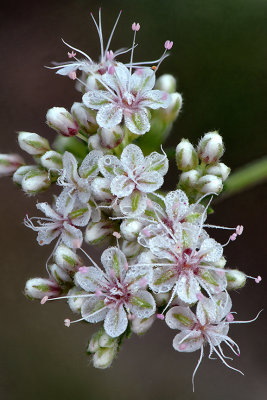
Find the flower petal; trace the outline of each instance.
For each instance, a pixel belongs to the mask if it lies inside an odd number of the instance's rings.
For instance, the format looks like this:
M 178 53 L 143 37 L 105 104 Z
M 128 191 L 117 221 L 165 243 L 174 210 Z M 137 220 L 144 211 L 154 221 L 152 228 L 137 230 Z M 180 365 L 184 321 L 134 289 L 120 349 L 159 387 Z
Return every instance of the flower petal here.
M 111 308 L 106 316 L 104 323 L 104 328 L 107 334 L 112 337 L 117 337 L 121 335 L 126 329 L 128 324 L 128 321 L 126 313 L 123 307 L 123 305 L 121 305 L 117 308 Z
M 96 118 L 96 120 L 99 126 L 105 128 L 112 128 L 120 123 L 122 119 L 122 109 L 113 104 L 109 104 L 101 107 L 98 112 Z
M 48 203 L 44 202 L 40 203 L 38 203 L 36 204 L 36 208 L 41 211 L 47 216 L 45 217 L 51 218 L 53 220 L 59 220 L 62 218 L 57 213 Z
M 79 169 L 79 173 L 82 178 L 90 179 L 96 177 L 99 171 L 98 163 L 99 159 L 103 156 L 102 152 L 98 150 L 92 150 L 84 159 Z
M 167 312 L 165 320 L 166 324 L 172 329 L 184 330 L 188 330 L 192 329 L 197 320 L 194 313 L 191 311 L 189 307 L 176 306 L 174 307 L 173 307 Z
M 135 186 L 135 183 L 126 176 L 122 175 L 119 175 L 114 178 L 111 182 L 110 188 L 113 195 L 115 195 L 120 198 L 120 197 L 124 197 L 129 196 L 132 192 Z
M 55 224 L 53 223 L 47 223 L 45 227 L 46 228 L 45 230 L 43 226 L 41 230 L 40 229 L 37 236 L 37 240 L 40 246 L 45 245 L 46 245 L 51 243 L 56 237 L 60 235 L 61 232 L 60 229 L 59 230 L 57 226 L 55 229 Z
M 138 146 L 133 144 L 130 144 L 126 146 L 122 152 L 121 157 L 121 162 L 125 170 L 132 171 L 138 168 L 144 164 L 145 160 L 142 151 Z
M 101 271 L 101 270 L 94 267 L 89 267 L 86 272 L 77 272 L 75 275 L 75 285 L 79 286 L 87 292 L 95 292 L 96 289 L 101 289 L 102 286 L 107 282 L 105 278 L 104 272 Z
M 108 72 L 103 75 L 102 76 L 100 80 L 101 81 L 112 89 L 118 94 L 127 90 L 128 82 L 130 78 L 130 72 L 127 67 L 123 64 L 121 63 L 117 63 L 114 74 L 109 74 Z
M 152 276 L 152 270 L 151 266 L 146 265 L 140 266 L 131 265 L 127 271 L 125 278 L 125 281 L 132 292 L 141 289 L 139 288 L 144 288 L 146 285 L 150 283 Z
M 136 184 L 137 189 L 141 191 L 141 192 L 150 193 L 155 191 L 161 187 L 163 183 L 163 178 L 159 173 L 155 171 L 150 171 L 152 172 L 145 172 L 141 174 L 137 181 L 137 186 Z
M 116 175 L 120 175 L 124 173 L 124 170 L 122 166 L 121 162 L 116 156 L 110 155 L 106 155 L 100 159 L 98 163 L 100 171 L 104 176 L 106 178 L 112 178 Z
M 133 191 L 131 195 L 124 198 L 120 203 L 120 209 L 123 214 L 133 217 L 140 215 L 145 211 L 146 207 L 146 202 L 147 198 L 146 194 L 143 193 L 136 190 L 134 191 Z
M 200 349 L 203 345 L 204 343 L 204 339 L 200 332 L 196 331 L 193 331 L 185 330 L 175 336 L 173 341 L 173 345 L 174 349 L 180 352 L 193 352 Z M 184 340 L 185 337 L 190 334 L 190 336 Z
M 130 79 L 130 91 L 135 93 L 142 92 L 150 91 L 155 85 L 155 72 L 150 68 L 144 67 L 146 68 L 138 68 L 132 75 Z
M 188 211 L 189 206 L 189 202 L 187 197 L 185 193 L 181 190 L 175 190 L 177 191 L 172 191 L 168 193 L 165 199 L 166 211 L 167 214 L 169 218 L 173 221 L 180 221 L 184 218 Z
M 80 203 L 79 201 L 76 201 L 75 205 L 73 209 L 68 215 L 68 216 L 71 221 L 73 225 L 78 226 L 83 226 L 87 225 L 90 219 L 91 213 L 91 207 L 87 204 Z
M 76 182 L 79 177 L 78 176 L 77 170 L 78 164 L 76 159 L 73 154 L 67 151 L 65 151 L 65 152 L 62 159 L 63 163 L 63 172 L 62 176 L 68 181 L 72 181 Z
M 113 97 L 108 91 L 100 90 L 90 90 L 83 95 L 82 99 L 85 106 L 91 109 L 94 109 L 99 110 L 104 106 L 112 102 Z
M 83 240 L 83 236 L 81 231 L 73 226 L 66 222 L 65 221 L 63 226 L 64 228 L 62 231 L 61 237 L 62 241 L 67 247 L 74 248 L 80 248 Z
M 217 309 L 215 301 L 213 299 L 205 298 L 204 299 L 198 302 L 196 310 L 196 315 L 201 325 L 211 324 L 216 322 L 216 315 Z
M 174 267 L 171 264 L 170 267 L 166 266 L 162 266 L 154 269 L 153 272 L 152 281 L 150 285 L 150 287 L 154 293 L 165 293 L 172 289 L 175 284 L 177 281 L 177 274 Z
M 142 99 L 140 102 L 140 106 L 144 107 L 148 107 L 152 109 L 165 108 L 166 108 L 170 105 L 171 99 L 170 95 L 166 92 L 159 90 L 149 90 L 149 91 L 143 94 Z
M 147 318 L 154 314 L 156 309 L 156 305 L 155 301 L 153 297 L 148 291 L 144 290 L 140 290 L 132 296 L 130 298 L 128 305 L 132 313 L 139 318 Z
M 141 110 L 135 112 L 124 114 L 125 119 L 125 123 L 127 128 L 133 133 L 138 135 L 142 135 L 149 131 L 150 129 L 150 123 L 148 117 L 147 111 L 145 109 L 141 109 Z
M 163 176 L 167 173 L 168 169 L 168 159 L 165 154 L 161 154 L 156 152 L 153 152 L 145 158 L 145 171 L 149 172 L 151 171 L 155 171 L 157 172 Z
M 201 243 L 200 251 L 202 255 L 202 258 L 203 262 L 209 262 L 213 263 L 216 262 L 222 257 L 223 253 L 223 249 L 221 245 L 213 239 L 209 238 L 209 239 L 204 240 L 202 244 Z
M 188 271 L 186 274 L 184 273 L 181 274 L 177 282 L 177 294 L 180 299 L 185 302 L 191 304 L 189 303 L 194 303 L 198 301 L 197 295 L 200 291 L 200 286 L 192 271 Z
M 115 272 L 115 276 L 118 277 L 124 278 L 126 271 L 125 266 L 128 266 L 127 261 L 125 256 L 123 252 L 116 247 L 110 247 L 103 252 L 101 258 L 101 262 L 104 267 L 106 271 L 107 275 L 110 275 L 111 270 Z
M 95 296 L 94 296 L 84 301 L 81 307 L 81 314 L 84 319 L 88 322 L 92 323 L 96 323 L 102 321 L 105 317 L 108 311 L 108 309 L 105 304 L 103 298 L 99 298 Z

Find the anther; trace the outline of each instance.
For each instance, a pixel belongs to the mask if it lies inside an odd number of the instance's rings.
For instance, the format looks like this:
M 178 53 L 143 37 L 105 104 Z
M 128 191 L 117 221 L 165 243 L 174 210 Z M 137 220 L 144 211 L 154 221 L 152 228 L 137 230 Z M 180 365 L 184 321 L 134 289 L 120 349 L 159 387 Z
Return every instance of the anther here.
M 70 319 L 65 319 L 64 321 L 64 325 L 67 327 L 70 327 Z

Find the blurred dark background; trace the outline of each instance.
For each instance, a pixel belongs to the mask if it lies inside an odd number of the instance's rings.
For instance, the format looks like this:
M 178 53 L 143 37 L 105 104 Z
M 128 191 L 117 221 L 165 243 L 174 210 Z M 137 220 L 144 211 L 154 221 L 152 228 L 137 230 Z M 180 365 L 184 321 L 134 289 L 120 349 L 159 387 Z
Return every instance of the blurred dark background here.
M 135 56 L 136 60 L 157 58 L 162 53 L 164 40 L 174 40 L 171 56 L 162 65 L 160 73 L 170 72 L 177 77 L 179 90 L 184 96 L 184 109 L 175 125 L 168 145 L 174 145 L 184 136 L 195 142 L 204 133 L 217 128 L 223 136 L 227 150 L 223 161 L 234 170 L 242 165 L 266 154 L 267 34 L 267 2 L 263 0 L 152 0 L 68 1 L 48 1 L 7 2 L 1 8 L 0 44 L 1 114 L 1 152 L 16 152 L 16 131 L 21 130 L 36 132 L 53 140 L 54 134 L 45 124 L 46 110 L 53 106 L 70 107 L 74 101 L 80 101 L 80 95 L 73 87 L 73 82 L 44 68 L 51 60 L 65 61 L 67 49 L 61 42 L 60 37 L 96 58 L 99 53 L 99 41 L 89 13 L 97 13 L 98 6 L 102 5 L 104 33 L 106 38 L 119 11 L 123 7 L 123 13 L 112 44 L 112 49 L 130 45 L 132 40 L 131 22 L 135 21 L 141 24 Z M 192 393 L 191 376 L 199 354 L 181 354 L 174 351 L 171 344 L 174 333 L 159 320 L 144 337 L 133 336 L 124 346 L 118 358 L 109 370 L 101 371 L 88 366 L 88 359 L 84 352 L 87 340 L 96 329 L 94 325 L 75 325 L 69 329 L 64 328 L 63 319 L 71 314 L 66 304 L 58 302 L 41 307 L 38 302 L 31 302 L 23 296 L 24 283 L 30 277 L 45 276 L 44 263 L 53 248 L 38 248 L 35 233 L 25 228 L 23 222 L 24 214 L 36 215 L 36 198 L 27 198 L 7 178 L 0 180 L 1 200 L 0 267 L 2 272 L 0 345 L 1 349 L 0 400 L 37 400 L 74 399 L 111 400 L 212 399 L 263 400 L 267 398 L 266 335 L 266 310 L 254 324 L 232 326 L 230 335 L 241 346 L 241 357 L 232 361 L 234 366 L 244 371 L 245 377 L 227 369 L 220 361 L 204 360 L 196 376 L 196 393 Z M 225 249 L 229 267 L 239 268 L 252 275 L 262 275 L 263 281 L 258 286 L 251 281 L 240 291 L 233 293 L 234 308 L 241 320 L 253 318 L 266 302 L 266 216 L 266 188 L 263 184 L 218 204 L 209 222 L 230 226 L 245 225 L 244 235 Z M 174 187 L 177 173 L 174 168 L 168 179 L 169 189 Z M 227 237 L 215 231 L 215 237 L 223 242 Z M 41 195 L 38 200 L 50 199 L 49 195 Z

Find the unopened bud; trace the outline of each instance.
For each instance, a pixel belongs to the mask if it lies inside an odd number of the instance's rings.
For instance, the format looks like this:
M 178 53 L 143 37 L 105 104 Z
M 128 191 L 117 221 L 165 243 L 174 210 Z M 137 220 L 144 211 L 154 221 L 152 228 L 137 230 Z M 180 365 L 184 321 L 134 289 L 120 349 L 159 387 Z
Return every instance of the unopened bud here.
M 135 334 L 141 335 L 145 333 L 149 330 L 153 323 L 156 319 L 156 315 L 154 314 L 148 318 L 142 319 L 135 317 L 132 321 L 131 328 L 132 332 L 137 333 Z
M 116 343 L 117 339 L 115 338 L 113 338 L 106 334 L 106 332 L 105 332 L 99 337 L 99 341 L 98 342 L 100 347 L 114 347 L 114 346 Z
M 98 133 L 100 136 L 101 145 L 106 148 L 111 149 L 117 147 L 122 141 L 124 136 L 124 132 L 122 128 L 118 125 L 112 128 L 108 129 L 104 128 L 99 128 Z
M 99 331 L 94 334 L 93 335 L 90 340 L 88 344 L 87 351 L 89 353 L 95 353 L 99 348 L 100 350 L 99 339 L 104 332 L 105 332 L 103 328 L 102 327 Z
M 106 178 L 96 177 L 92 182 L 91 187 L 94 198 L 98 201 L 102 201 L 109 200 L 113 199 L 114 196 L 112 194 L 110 190 L 110 179 Z
M 80 129 L 85 133 L 87 134 L 91 134 L 96 132 L 98 127 L 95 116 L 96 116 L 95 112 L 94 111 L 89 109 L 83 105 L 83 103 L 76 102 L 72 105 L 71 110 L 71 112 L 78 124 Z
M 90 90 L 98 90 L 99 88 L 99 82 L 97 78 L 98 75 L 99 77 L 101 76 L 96 74 L 92 75 L 91 74 L 86 78 L 85 83 L 85 88 L 84 86 L 85 92 L 88 92 Z
M 122 251 L 125 255 L 125 256 L 130 258 L 132 257 L 136 257 L 140 252 L 142 248 L 139 244 L 139 243 L 131 241 L 123 240 L 122 247 Z
M 37 170 L 40 171 L 40 167 L 39 169 L 36 165 L 27 165 L 19 167 L 13 175 L 13 180 L 15 184 L 21 185 L 21 183 L 25 175 L 29 172 L 33 170 Z
M 227 179 L 230 173 L 231 169 L 228 167 L 223 163 L 217 163 L 219 164 L 212 165 L 207 167 L 206 170 L 207 174 L 215 175 L 216 176 L 222 179 L 223 182 Z
M 94 150 L 103 150 L 103 148 L 101 144 L 100 136 L 98 134 L 94 134 L 88 138 L 88 145 L 89 151 Z
M 87 225 L 84 237 L 85 241 L 90 244 L 94 245 L 99 243 L 104 240 L 110 235 L 114 232 L 114 224 L 111 220 L 107 220 L 105 221 L 95 222 L 91 222 Z
M 200 175 L 198 171 L 196 170 L 191 170 L 187 172 L 183 172 L 180 176 L 179 185 L 183 188 L 194 188 L 198 181 L 200 177 Z
M 115 347 L 100 348 L 93 356 L 93 364 L 95 368 L 104 369 L 109 368 L 116 355 L 117 346 L 113 346 Z
M 238 270 L 230 270 L 226 272 L 227 284 L 227 288 L 228 290 L 233 289 L 237 289 L 241 288 L 245 285 L 246 281 L 246 277 L 244 273 Z
M 15 172 L 18 168 L 24 164 L 24 161 L 20 155 L 16 154 L 0 154 L 0 176 L 6 176 L 11 174 Z
M 59 153 L 53 150 L 50 150 L 43 155 L 40 160 L 43 167 L 49 170 L 52 169 L 57 170 L 62 168 L 62 155 Z
M 29 171 L 23 178 L 21 184 L 22 188 L 27 194 L 32 195 L 39 193 L 46 190 L 50 187 L 51 183 L 47 171 L 36 169 Z
M 81 307 L 83 303 L 84 299 L 84 297 L 72 297 L 68 298 L 68 304 L 73 313 L 80 313 L 81 311 Z M 78 295 L 76 296 L 82 295 L 87 293 L 85 292 L 80 289 L 76 287 L 72 287 L 68 292 L 68 296 L 73 296 Z
M 176 150 L 176 161 L 178 169 L 185 171 L 185 172 L 196 168 L 199 162 L 197 153 L 194 148 L 192 144 L 186 139 L 182 139 L 180 143 L 177 145 Z
M 51 265 L 50 264 L 49 269 L 50 273 L 54 280 L 61 286 L 66 286 L 66 284 L 70 284 L 72 281 L 71 277 L 69 275 L 65 270 L 61 268 L 56 264 L 55 263 Z
M 122 222 L 120 226 L 121 233 L 126 240 L 131 241 L 136 241 L 137 238 L 140 232 L 143 227 L 143 225 L 140 221 L 132 219 L 127 219 Z
M 45 296 L 52 297 L 56 297 L 61 293 L 61 289 L 57 283 L 49 279 L 39 278 L 34 278 L 27 281 L 25 287 L 25 294 L 28 298 L 35 299 L 41 299 Z
M 181 94 L 180 94 L 176 92 L 170 94 L 170 102 L 169 106 L 165 109 L 161 110 L 162 115 L 164 115 L 164 117 L 167 121 L 169 123 L 173 122 L 176 118 L 177 118 L 182 106 L 183 101 L 182 98 Z
M 218 268 L 224 269 L 223 268 L 225 267 L 226 263 L 226 259 L 223 257 L 222 257 L 215 263 L 215 267 Z
M 61 244 L 56 248 L 55 252 L 54 257 L 56 263 L 63 269 L 67 271 L 77 272 L 78 266 L 82 266 L 82 262 L 79 256 L 74 251 L 63 244 Z
M 35 133 L 27 132 L 22 131 L 18 133 L 18 141 L 20 148 L 29 154 L 37 156 L 43 155 L 46 151 L 50 150 L 49 142 L 46 139 Z
M 77 135 L 78 131 L 78 124 L 72 116 L 65 108 L 61 107 L 54 107 L 50 109 L 49 109 L 46 115 L 46 121 L 48 125 L 58 133 L 68 137 Z
M 223 188 L 223 184 L 221 179 L 216 176 L 212 175 L 206 175 L 202 177 L 201 177 L 198 182 L 197 187 L 200 192 L 200 193 L 204 194 L 209 193 L 220 193 Z
M 219 133 L 215 131 L 205 134 L 204 136 L 200 141 L 198 147 L 198 154 L 200 158 L 205 164 L 209 164 L 216 163 L 224 153 L 224 147 L 221 135 L 217 134 Z
M 162 74 L 156 81 L 155 88 L 159 90 L 161 90 L 170 93 L 170 94 L 175 92 L 176 90 L 176 79 L 170 74 Z

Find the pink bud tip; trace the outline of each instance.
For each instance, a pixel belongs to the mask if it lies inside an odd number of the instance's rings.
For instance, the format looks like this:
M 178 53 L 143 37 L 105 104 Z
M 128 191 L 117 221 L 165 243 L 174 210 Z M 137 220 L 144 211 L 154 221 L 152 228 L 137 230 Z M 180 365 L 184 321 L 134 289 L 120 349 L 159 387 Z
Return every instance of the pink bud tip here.
M 120 233 L 119 233 L 115 231 L 115 233 L 114 231 L 112 235 L 118 239 L 122 238 L 121 237 Z
M 151 234 L 149 230 L 145 228 L 142 230 L 142 234 L 143 232 L 144 236 L 149 237 L 151 236 Z
M 197 293 L 197 295 L 196 296 L 199 301 L 203 300 L 205 297 L 202 293 Z
M 44 296 L 41 300 L 41 302 L 40 302 L 42 305 L 46 303 L 48 299 L 48 296 Z
M 243 233 L 244 227 L 242 225 L 238 225 L 236 228 L 236 233 L 237 235 L 241 235 Z
M 71 71 L 68 75 L 70 79 L 75 80 L 77 76 L 75 71 Z
M 258 283 L 262 280 L 261 276 L 257 276 L 259 277 L 255 278 L 255 282 Z
M 237 237 L 237 235 L 238 234 L 234 233 L 230 236 L 230 240 L 233 241 L 235 241 Z
M 132 25 L 132 30 L 135 31 L 139 31 L 140 29 L 140 24 L 139 23 L 135 23 L 135 21 Z
M 232 322 L 234 319 L 234 318 L 233 314 L 229 313 L 226 315 L 226 319 L 228 322 Z
M 166 50 L 170 50 L 173 46 L 173 41 L 171 41 L 167 40 L 164 45 L 164 46 Z
M 165 318 L 163 314 L 158 314 L 156 315 L 158 319 L 163 320 L 165 319 L 163 318 Z
M 183 343 L 179 345 L 179 350 L 183 350 L 182 351 L 186 349 L 187 345 L 184 343 Z
M 68 57 L 71 58 L 72 58 L 76 56 L 76 54 L 73 50 L 72 52 L 68 52 Z
M 70 327 L 70 319 L 65 319 L 64 321 L 64 325 L 67 327 Z
M 97 297 L 101 296 L 103 294 L 101 290 L 100 289 L 96 289 L 95 294 Z
M 79 272 L 84 273 L 88 272 L 88 269 L 90 268 L 83 266 L 81 267 L 79 267 Z

